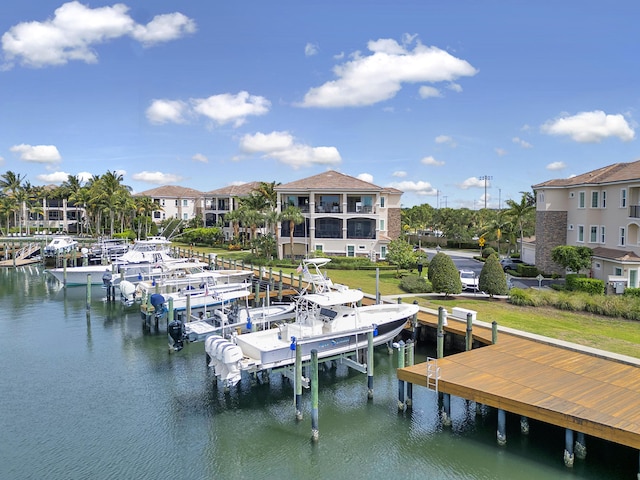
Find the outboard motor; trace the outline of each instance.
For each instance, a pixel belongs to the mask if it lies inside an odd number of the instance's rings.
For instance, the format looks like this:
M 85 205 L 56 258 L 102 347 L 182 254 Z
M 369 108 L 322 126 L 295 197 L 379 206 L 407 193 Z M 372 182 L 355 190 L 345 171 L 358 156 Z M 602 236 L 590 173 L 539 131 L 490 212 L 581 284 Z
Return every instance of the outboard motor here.
M 183 323 L 179 320 L 174 320 L 168 324 L 168 334 L 172 342 L 172 345 L 175 351 L 179 351 L 183 348 L 184 328 Z
M 103 285 L 106 289 L 107 288 L 112 286 L 112 274 L 110 270 L 106 269 L 102 276 Z
M 155 317 L 158 318 L 168 311 L 165 306 L 165 298 L 160 294 L 152 294 L 150 297 L 150 302 L 154 309 L 155 313 Z

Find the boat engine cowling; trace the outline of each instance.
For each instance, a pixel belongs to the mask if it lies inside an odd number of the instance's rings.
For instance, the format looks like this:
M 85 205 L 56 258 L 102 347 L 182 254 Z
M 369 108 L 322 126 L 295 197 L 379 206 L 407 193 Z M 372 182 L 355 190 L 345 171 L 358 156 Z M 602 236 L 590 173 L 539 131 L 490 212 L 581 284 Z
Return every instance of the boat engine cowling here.
M 154 309 L 156 318 L 161 316 L 168 311 L 165 306 L 165 297 L 160 294 L 152 294 L 150 297 L 150 302 Z
M 174 320 L 167 325 L 168 334 L 172 343 L 174 350 L 178 351 L 183 348 L 184 328 L 183 323 L 178 320 Z

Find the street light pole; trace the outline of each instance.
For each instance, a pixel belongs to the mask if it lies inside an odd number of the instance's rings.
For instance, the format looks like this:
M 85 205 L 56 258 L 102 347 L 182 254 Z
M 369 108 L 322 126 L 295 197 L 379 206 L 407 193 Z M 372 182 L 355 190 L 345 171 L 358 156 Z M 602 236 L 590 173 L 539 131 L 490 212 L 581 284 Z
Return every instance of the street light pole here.
M 480 176 L 479 179 L 484 182 L 484 207 L 486 210 L 487 206 L 487 181 L 489 181 L 493 179 L 493 177 L 491 176 L 483 175 L 485 176 Z

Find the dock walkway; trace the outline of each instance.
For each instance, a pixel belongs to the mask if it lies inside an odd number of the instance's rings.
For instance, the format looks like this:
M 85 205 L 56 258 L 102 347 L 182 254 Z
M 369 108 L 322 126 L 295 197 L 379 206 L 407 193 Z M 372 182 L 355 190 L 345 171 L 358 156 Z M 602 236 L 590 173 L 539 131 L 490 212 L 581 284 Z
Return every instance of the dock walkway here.
M 497 343 L 465 352 L 447 356 L 436 361 L 439 369 L 438 391 L 526 417 L 562 427 L 640 450 L 640 362 L 630 357 L 609 357 L 606 353 L 571 345 L 554 344 L 552 339 L 500 332 Z M 422 363 L 398 370 L 398 380 L 427 387 L 427 363 Z M 474 323 L 474 336 L 478 327 Z

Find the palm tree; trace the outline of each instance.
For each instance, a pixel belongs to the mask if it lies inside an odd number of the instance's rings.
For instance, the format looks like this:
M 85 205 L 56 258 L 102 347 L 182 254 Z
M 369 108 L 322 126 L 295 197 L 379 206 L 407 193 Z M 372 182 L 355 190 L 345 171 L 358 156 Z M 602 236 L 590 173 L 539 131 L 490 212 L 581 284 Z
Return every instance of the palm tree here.
M 293 248 L 294 244 L 293 240 L 295 224 L 296 225 L 300 224 L 306 221 L 300 209 L 297 207 L 289 205 L 285 209 L 280 215 L 280 220 L 284 221 L 289 223 L 290 250 L 292 260 L 294 256 L 293 253 Z M 284 251 L 283 256 L 284 258 Z
M 530 204 L 527 195 L 523 194 L 520 203 L 518 203 L 511 199 L 507 199 L 506 203 L 509 207 L 509 210 L 505 211 L 505 215 L 512 219 L 513 222 L 518 225 L 520 233 L 520 249 L 522 248 L 524 233 L 524 226 L 530 216 L 530 213 L 535 210 L 535 206 Z
M 274 182 L 261 182 L 254 190 L 264 201 L 267 205 L 270 210 L 275 211 L 277 204 L 277 193 L 274 189 L 281 183 L 273 181 Z
M 6 195 L 14 199 L 18 202 L 21 201 L 17 198 L 23 190 L 23 186 L 22 184 L 26 177 L 22 176 L 21 174 L 17 174 L 11 171 L 8 171 L 0 176 L 0 190 Z M 20 212 L 22 205 L 19 204 L 17 209 L 13 209 L 14 225 L 18 225 L 17 216 L 18 212 Z
M 224 222 L 228 222 L 232 226 L 233 232 L 233 240 L 237 241 L 239 237 L 239 232 L 240 224 L 242 217 L 242 212 L 239 210 L 234 210 L 224 215 Z
M 6 221 L 6 230 L 3 234 L 7 235 L 9 234 L 10 224 L 10 219 L 13 214 L 19 209 L 17 202 L 14 198 L 7 196 L 2 196 L 0 199 L 0 217 L 3 217 Z

